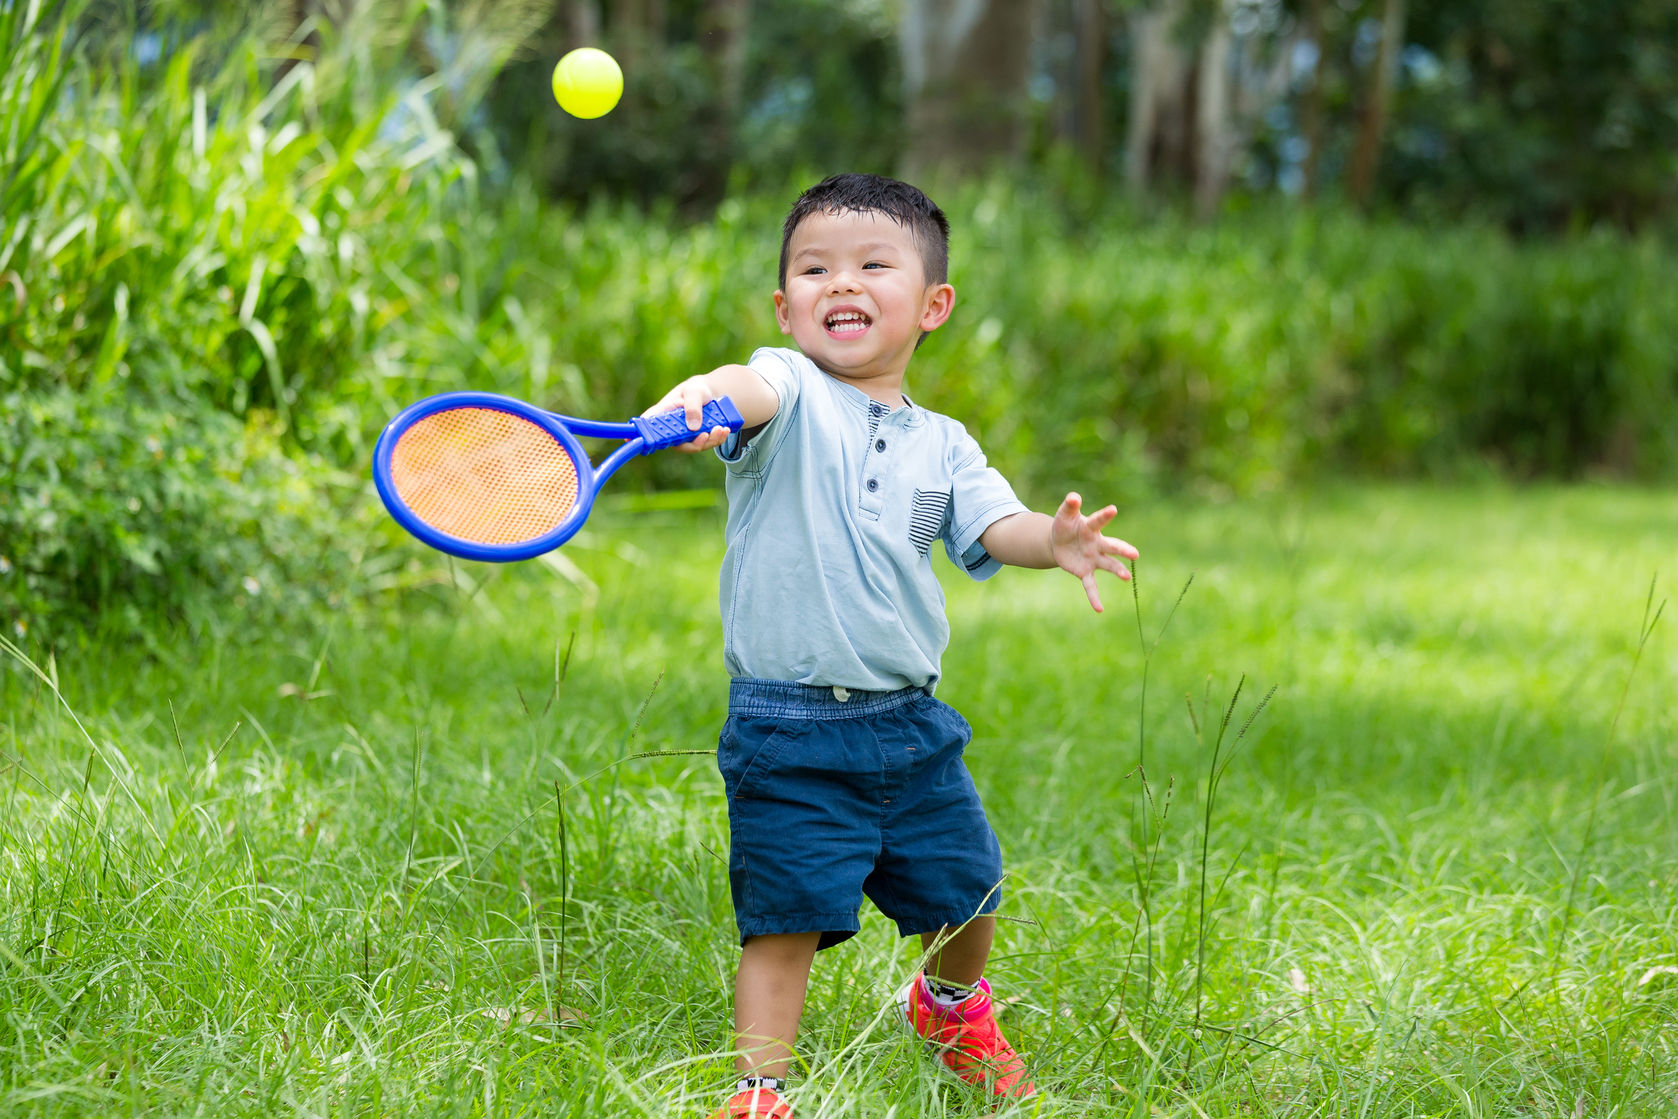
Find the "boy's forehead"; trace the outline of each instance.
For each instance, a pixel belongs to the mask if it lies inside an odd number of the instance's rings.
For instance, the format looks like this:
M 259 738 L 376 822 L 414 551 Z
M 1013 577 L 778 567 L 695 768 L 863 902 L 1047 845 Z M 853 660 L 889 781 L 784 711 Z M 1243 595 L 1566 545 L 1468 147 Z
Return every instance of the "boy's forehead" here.
M 913 249 L 915 244 L 912 232 L 889 215 L 871 211 L 842 210 L 813 213 L 802 220 L 794 230 L 789 242 L 792 253 L 835 247 Z

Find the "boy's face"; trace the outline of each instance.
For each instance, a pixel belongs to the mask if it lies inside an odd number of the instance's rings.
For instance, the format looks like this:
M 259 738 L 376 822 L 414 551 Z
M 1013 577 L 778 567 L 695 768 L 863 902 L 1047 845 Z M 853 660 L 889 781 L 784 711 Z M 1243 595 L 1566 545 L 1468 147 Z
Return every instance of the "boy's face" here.
M 829 374 L 851 381 L 897 378 L 882 383 L 895 392 L 921 334 L 943 324 L 953 307 L 954 290 L 948 283 L 928 284 L 918 247 L 910 230 L 887 216 L 866 212 L 845 212 L 812 214 L 797 226 L 789 242 L 785 288 L 773 294 L 781 332 L 791 335 L 798 348 Z

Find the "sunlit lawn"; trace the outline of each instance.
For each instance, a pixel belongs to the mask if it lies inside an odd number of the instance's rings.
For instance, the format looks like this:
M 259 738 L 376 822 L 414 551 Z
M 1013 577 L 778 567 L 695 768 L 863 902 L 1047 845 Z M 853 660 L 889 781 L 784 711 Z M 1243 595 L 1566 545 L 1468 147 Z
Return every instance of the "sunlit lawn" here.
M 1678 1112 L 1678 869 L 1674 846 L 1678 618 L 1662 618 L 1637 656 L 1653 576 L 1656 605 L 1671 589 L 1678 536 L 1673 493 L 1589 487 L 1527 491 L 1363 487 L 1226 504 L 1187 498 L 1124 511 L 1115 528 L 1143 550 L 1139 601 L 1112 582 L 1099 618 L 1065 576 L 1015 571 L 974 586 L 946 567 L 954 635 L 941 691 L 977 728 L 970 759 L 1012 871 L 992 980 L 1046 1094 L 1015 1113 L 1053 1115 L 1661 1116 Z M 42 666 L 66 702 L 14 665 L 0 679 L 0 1114 L 701 1116 L 726 1090 L 726 996 L 735 956 L 724 862 L 727 822 L 710 750 L 725 701 L 714 590 L 721 523 L 715 512 L 648 512 L 618 500 L 551 566 L 436 568 L 443 582 L 366 616 L 326 615 L 213 645 L 159 636 L 157 650 L 67 649 Z M 800 1117 L 982 1114 L 895 1031 L 883 1008 L 915 958 L 872 913 L 860 938 L 817 961 L 794 1100 Z M 1214 748 L 1223 774 L 1208 802 Z

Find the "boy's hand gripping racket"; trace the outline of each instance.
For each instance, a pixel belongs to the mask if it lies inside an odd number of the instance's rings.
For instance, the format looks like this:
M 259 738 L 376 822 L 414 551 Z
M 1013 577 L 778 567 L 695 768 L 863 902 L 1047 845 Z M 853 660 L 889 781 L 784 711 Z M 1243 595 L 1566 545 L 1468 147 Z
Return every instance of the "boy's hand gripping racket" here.
M 552 413 L 506 396 L 481 392 L 449 392 L 424 399 L 403 410 L 386 426 L 375 447 L 373 473 L 378 493 L 397 523 L 434 548 L 467 559 L 502 562 L 529 558 L 559 547 L 582 526 L 604 481 L 631 458 L 690 441 L 719 426 L 738 431 L 743 417 L 726 396 L 704 405 L 701 430 L 689 430 L 682 409 L 617 423 L 583 420 Z M 627 440 L 595 468 L 578 441 L 578 436 Z

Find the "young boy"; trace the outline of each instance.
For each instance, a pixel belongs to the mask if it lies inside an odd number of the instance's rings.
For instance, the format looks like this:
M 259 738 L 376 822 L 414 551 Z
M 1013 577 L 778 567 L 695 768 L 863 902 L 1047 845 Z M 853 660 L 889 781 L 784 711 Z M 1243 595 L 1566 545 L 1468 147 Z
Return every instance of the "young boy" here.
M 903 994 L 899 1012 L 956 1076 L 1006 1099 L 1034 1093 L 1021 1061 L 996 1025 L 983 969 L 991 947 L 1002 874 L 1000 850 L 961 758 L 972 731 L 957 712 L 932 697 L 949 631 L 929 553 L 934 540 L 975 579 L 987 579 L 1004 565 L 1064 569 L 1081 580 L 1093 609 L 1102 610 L 1094 572 L 1130 577 L 1119 556 L 1136 558 L 1134 547 L 1101 534 L 1116 508 L 1085 516 L 1074 492 L 1053 517 L 1028 511 L 958 423 L 912 403 L 902 392 L 906 368 L 920 340 L 949 317 L 956 295 L 947 280 L 947 219 L 920 190 L 892 179 L 848 173 L 825 180 L 802 194 L 785 221 L 775 307 L 779 325 L 798 350 L 771 349 L 679 384 L 649 412 L 682 407 L 696 430 L 704 402 L 727 394 L 746 421 L 738 436 L 717 427 L 685 447 L 692 452 L 714 447 L 727 466 L 729 514 L 720 593 L 731 697 L 717 758 L 729 799 L 731 886 L 742 949 L 733 1002 L 739 1085 L 716 1119 L 791 1119 L 781 1096 L 815 953 L 855 935 L 865 894 L 907 935 L 920 933 L 928 963 Z

